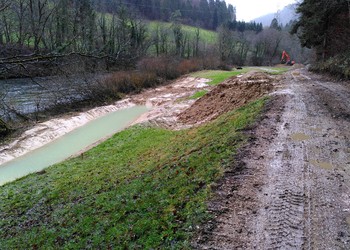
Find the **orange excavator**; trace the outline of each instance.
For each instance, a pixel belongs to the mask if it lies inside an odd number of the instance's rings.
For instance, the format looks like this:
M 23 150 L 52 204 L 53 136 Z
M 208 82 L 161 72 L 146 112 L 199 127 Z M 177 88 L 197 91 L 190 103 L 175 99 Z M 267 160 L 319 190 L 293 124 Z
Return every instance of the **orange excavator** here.
M 287 65 L 291 66 L 295 64 L 295 61 L 292 61 L 288 53 L 284 50 L 283 50 L 282 54 L 281 63 L 283 63 Z

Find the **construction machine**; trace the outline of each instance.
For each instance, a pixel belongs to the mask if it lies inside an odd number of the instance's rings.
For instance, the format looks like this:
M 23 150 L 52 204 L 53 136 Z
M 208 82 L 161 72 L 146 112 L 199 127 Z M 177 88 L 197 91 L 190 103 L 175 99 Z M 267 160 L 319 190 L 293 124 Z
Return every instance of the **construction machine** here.
M 296 63 L 292 60 L 291 59 L 288 53 L 284 50 L 283 50 L 282 54 L 281 63 L 291 66 L 295 64 Z

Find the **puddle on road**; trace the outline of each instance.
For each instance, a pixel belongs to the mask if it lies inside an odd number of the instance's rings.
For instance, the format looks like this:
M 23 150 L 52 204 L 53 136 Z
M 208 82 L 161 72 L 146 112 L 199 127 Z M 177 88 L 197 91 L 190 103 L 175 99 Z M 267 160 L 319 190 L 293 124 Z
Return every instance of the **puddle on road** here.
M 302 141 L 309 140 L 310 138 L 310 136 L 303 133 L 296 133 L 291 135 L 291 139 L 294 141 Z
M 333 165 L 327 162 L 325 162 L 314 160 L 310 160 L 310 163 L 315 166 L 319 167 L 326 170 L 333 170 Z
M 311 128 L 312 131 L 318 132 L 322 132 L 322 128 L 315 127 L 317 128 Z

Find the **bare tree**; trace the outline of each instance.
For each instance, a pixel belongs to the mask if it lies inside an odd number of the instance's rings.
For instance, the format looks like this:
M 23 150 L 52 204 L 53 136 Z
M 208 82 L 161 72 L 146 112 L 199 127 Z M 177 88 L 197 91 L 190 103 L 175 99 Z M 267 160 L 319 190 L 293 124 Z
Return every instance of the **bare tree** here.
M 26 36 L 28 33 L 27 20 L 26 20 L 28 13 L 28 1 L 26 0 L 17 0 L 12 4 L 12 8 L 17 18 L 17 30 L 16 34 L 17 38 L 17 43 L 21 46 L 23 46 L 25 39 L 26 41 Z
M 0 3 L 0 12 L 4 11 L 5 10 L 10 6 L 11 2 L 11 0 L 2 0 Z
M 350 23 L 350 0 L 347 0 L 348 4 L 348 11 L 349 21 L 349 25 Z
M 40 43 L 43 43 L 45 47 L 45 36 L 46 26 L 54 10 L 54 8 L 50 8 L 50 4 L 49 0 L 29 0 L 28 6 L 29 8 L 29 21 L 32 35 L 34 39 L 34 49 L 35 51 L 39 51 L 39 47 Z
M 219 32 L 218 47 L 221 61 L 224 62 L 230 62 L 232 58 L 234 52 L 235 46 L 234 38 L 233 33 L 228 27 L 221 26 L 219 29 L 218 34 Z

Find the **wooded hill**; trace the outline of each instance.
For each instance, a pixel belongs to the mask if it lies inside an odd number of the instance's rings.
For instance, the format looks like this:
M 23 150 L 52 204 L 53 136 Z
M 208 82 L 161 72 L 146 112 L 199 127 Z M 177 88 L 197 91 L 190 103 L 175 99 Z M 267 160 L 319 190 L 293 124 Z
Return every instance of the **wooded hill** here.
M 0 69 L 2 77 L 16 77 L 20 75 L 35 75 L 56 74 L 57 70 L 62 70 L 63 59 L 73 55 L 103 61 L 101 68 L 108 70 L 116 64 L 120 68 L 134 67 L 136 62 L 145 55 L 154 56 L 154 50 L 156 56 L 170 55 L 182 58 L 198 57 L 204 51 L 212 50 L 214 46 L 210 46 L 201 39 L 200 31 L 196 30 L 193 35 L 184 31 L 182 24 L 191 23 L 198 27 L 204 27 L 214 29 L 225 23 L 229 23 L 231 29 L 236 29 L 242 32 L 247 30 L 262 31 L 262 26 L 254 23 L 250 24 L 235 21 L 235 10 L 232 5 L 227 6 L 225 1 L 213 0 L 188 1 L 178 0 L 154 0 L 148 1 L 122 0 L 19 0 L 15 1 L 1 0 L 0 5 L 0 56 L 1 60 Z M 161 24 L 154 29 L 150 29 L 145 19 L 151 20 L 153 19 L 169 21 L 172 26 L 165 28 Z M 73 66 L 69 66 L 69 70 L 83 66 L 89 71 L 99 70 L 99 64 L 95 62 L 87 64 L 79 61 Z M 45 65 L 38 65 L 37 61 L 43 61 Z M 27 64 L 34 61 L 36 65 Z M 59 69 L 53 67 L 59 64 Z
M 179 11 L 183 23 L 208 29 L 214 30 L 223 23 L 228 21 L 232 21 L 236 19 L 236 13 L 235 9 L 231 4 L 227 5 L 225 1 L 219 0 L 144 0 L 92 0 L 97 10 L 101 12 L 116 13 L 124 6 L 130 11 L 138 13 L 144 18 L 151 20 L 160 20 L 168 22 L 171 21 L 172 12 Z

